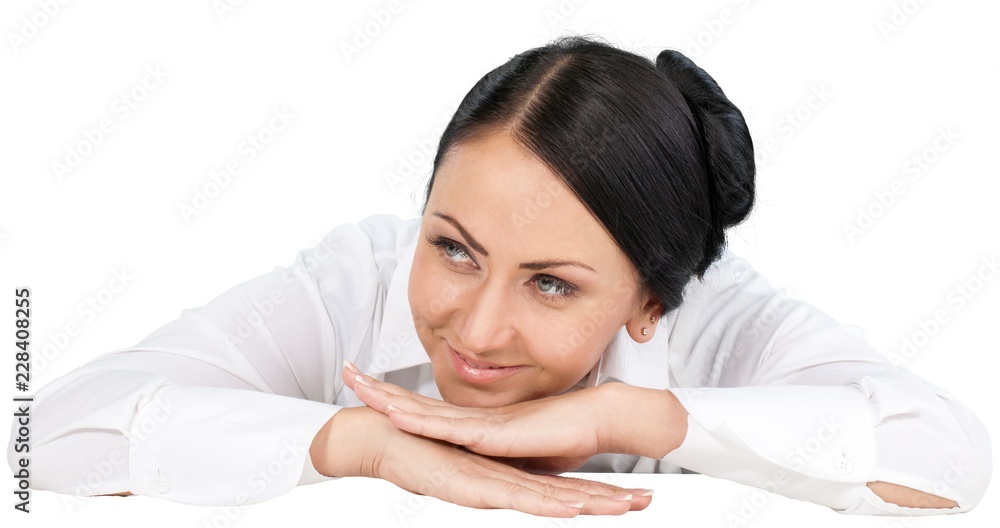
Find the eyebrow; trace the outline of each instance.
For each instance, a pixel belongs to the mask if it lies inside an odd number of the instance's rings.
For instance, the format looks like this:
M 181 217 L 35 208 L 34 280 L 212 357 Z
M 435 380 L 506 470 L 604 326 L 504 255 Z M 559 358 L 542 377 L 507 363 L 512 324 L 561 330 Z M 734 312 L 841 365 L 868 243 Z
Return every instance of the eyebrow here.
M 565 260 L 544 260 L 521 263 L 518 268 L 537 271 L 550 268 L 565 266 L 574 266 L 586 269 L 596 273 L 593 268 L 579 261 Z M 457 229 L 470 247 L 485 256 L 489 256 L 489 254 L 483 246 L 471 236 L 471 234 L 455 218 L 435 210 L 432 215 L 440 218 L 452 225 Z
M 469 234 L 467 230 L 454 218 L 446 214 L 436 211 L 432 215 L 441 218 L 455 227 L 460 233 L 470 247 L 485 256 L 489 255 L 485 248 Z

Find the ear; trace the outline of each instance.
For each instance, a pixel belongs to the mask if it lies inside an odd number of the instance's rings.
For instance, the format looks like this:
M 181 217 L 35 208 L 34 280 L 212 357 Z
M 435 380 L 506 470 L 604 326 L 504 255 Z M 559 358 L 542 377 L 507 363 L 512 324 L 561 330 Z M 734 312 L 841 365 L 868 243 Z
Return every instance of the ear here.
M 640 306 L 626 324 L 626 329 L 630 336 L 635 342 L 642 343 L 648 342 L 655 334 L 665 310 L 665 306 L 655 295 L 647 294 Z M 647 332 L 643 336 L 643 328 Z

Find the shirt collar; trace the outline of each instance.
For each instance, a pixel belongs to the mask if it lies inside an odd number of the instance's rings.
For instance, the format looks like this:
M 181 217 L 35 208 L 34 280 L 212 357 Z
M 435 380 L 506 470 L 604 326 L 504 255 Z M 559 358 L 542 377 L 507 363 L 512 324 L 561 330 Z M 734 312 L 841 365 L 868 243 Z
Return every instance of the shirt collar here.
M 386 294 L 375 350 L 368 365 L 358 364 L 359 368 L 373 376 L 431 363 L 417 335 L 408 299 L 408 280 L 419 235 L 413 240 L 401 253 Z M 667 356 L 669 333 L 676 315 L 675 310 L 660 320 L 653 338 L 645 343 L 638 343 L 631 339 L 625 328 L 621 328 L 609 344 L 598 363 L 592 370 L 577 386 L 592 386 L 614 380 L 635 386 L 657 389 L 669 388 L 669 376 Z

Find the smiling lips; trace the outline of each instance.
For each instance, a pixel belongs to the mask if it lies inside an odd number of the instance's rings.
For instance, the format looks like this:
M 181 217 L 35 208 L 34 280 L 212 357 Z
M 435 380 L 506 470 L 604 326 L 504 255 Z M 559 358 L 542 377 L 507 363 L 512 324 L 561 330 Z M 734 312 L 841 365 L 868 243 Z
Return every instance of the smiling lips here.
M 503 366 L 487 363 L 489 362 L 474 362 L 456 351 L 450 345 L 447 345 L 452 365 L 459 376 L 464 380 L 471 383 L 482 384 L 494 382 L 507 377 L 519 371 L 525 367 L 524 365 L 512 366 Z

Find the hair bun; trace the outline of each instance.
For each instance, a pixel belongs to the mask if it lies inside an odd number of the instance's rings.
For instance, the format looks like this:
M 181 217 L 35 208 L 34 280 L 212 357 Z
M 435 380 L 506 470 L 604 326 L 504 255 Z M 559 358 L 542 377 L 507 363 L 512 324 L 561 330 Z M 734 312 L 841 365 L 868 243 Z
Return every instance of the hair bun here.
M 705 258 L 695 270 L 699 276 L 721 255 L 725 242 L 725 229 L 738 224 L 747 218 L 753 206 L 755 193 L 755 164 L 751 137 L 742 113 L 727 97 L 712 77 L 679 51 L 667 49 L 658 54 L 655 67 L 667 76 L 684 98 L 693 113 L 700 135 L 700 144 L 711 190 L 712 226 L 705 239 Z

